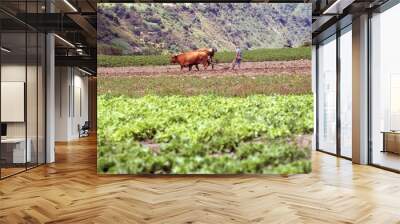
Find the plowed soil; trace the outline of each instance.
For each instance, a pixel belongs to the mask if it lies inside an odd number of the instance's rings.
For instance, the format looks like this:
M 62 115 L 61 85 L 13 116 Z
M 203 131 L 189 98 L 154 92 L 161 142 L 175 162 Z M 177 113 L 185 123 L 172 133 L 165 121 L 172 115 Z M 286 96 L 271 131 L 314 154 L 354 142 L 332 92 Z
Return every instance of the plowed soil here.
M 206 71 L 202 65 L 198 65 L 200 70 L 198 72 L 194 66 L 192 71 L 188 71 L 188 67 L 181 70 L 179 65 L 155 66 L 131 67 L 102 67 L 98 68 L 98 74 L 101 76 L 156 76 L 200 76 L 204 77 L 213 76 L 233 76 L 238 75 L 242 76 L 244 75 L 253 76 L 257 75 L 296 74 L 311 74 L 311 60 L 297 60 L 293 61 L 276 61 L 254 62 L 243 62 L 240 69 L 236 68 L 232 71 L 230 63 L 223 63 L 215 64 L 212 70 L 210 65 Z

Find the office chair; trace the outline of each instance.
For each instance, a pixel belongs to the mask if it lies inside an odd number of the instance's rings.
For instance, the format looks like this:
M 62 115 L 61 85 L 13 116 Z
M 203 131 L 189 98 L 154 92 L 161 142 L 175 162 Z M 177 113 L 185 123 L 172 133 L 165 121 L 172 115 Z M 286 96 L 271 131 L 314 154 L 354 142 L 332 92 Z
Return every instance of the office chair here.
M 79 131 L 79 138 L 82 137 L 87 137 L 89 134 L 90 124 L 89 126 L 89 121 L 85 121 L 84 125 L 83 126 L 79 128 L 79 127 L 78 125 Z

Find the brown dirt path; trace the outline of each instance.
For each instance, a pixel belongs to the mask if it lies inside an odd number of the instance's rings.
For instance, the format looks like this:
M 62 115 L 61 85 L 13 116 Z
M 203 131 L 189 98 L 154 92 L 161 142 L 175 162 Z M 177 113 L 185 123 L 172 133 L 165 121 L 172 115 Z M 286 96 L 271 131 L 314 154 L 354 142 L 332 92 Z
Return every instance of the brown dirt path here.
M 213 71 L 210 66 L 207 70 L 204 70 L 203 66 L 199 64 L 200 71 L 197 71 L 193 66 L 193 70 L 189 72 L 187 67 L 181 71 L 179 65 L 153 66 L 129 67 L 99 67 L 98 72 L 99 76 L 162 76 L 168 75 L 173 76 L 213 76 L 230 75 L 228 76 L 238 75 L 242 76 L 247 75 L 251 76 L 258 75 L 292 74 L 311 74 L 311 60 L 295 60 L 293 61 L 276 61 L 254 62 L 243 62 L 240 69 L 230 70 L 231 64 L 229 63 L 222 63 L 216 64 Z

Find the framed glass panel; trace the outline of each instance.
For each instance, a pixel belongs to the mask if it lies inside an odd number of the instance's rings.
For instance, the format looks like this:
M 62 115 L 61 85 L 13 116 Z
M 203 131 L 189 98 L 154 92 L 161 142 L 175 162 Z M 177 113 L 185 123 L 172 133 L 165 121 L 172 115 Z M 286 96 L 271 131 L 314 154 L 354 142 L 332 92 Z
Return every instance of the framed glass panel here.
M 340 42 L 340 107 L 340 125 L 341 129 L 340 134 L 340 149 L 341 155 L 348 158 L 352 158 L 352 29 L 351 25 L 341 31 Z
M 336 34 L 319 45 L 318 52 L 318 103 L 318 149 L 324 151 L 331 153 L 336 153 L 336 73 Z
M 27 141 L 28 149 L 30 148 L 31 153 L 31 157 L 30 162 L 26 163 L 28 168 L 34 167 L 38 165 L 38 101 L 38 87 L 39 65 L 39 33 L 35 30 L 27 28 L 27 34 L 27 89 L 26 98 L 27 109 Z M 34 1 L 32 2 L 27 2 L 26 13 L 37 14 L 39 11 L 40 5 L 38 1 Z M 32 20 L 38 20 L 38 17 L 33 17 Z
M 37 92 L 38 90 L 37 86 L 38 82 L 38 65 L 37 67 L 38 59 L 38 51 L 37 47 L 38 43 L 38 37 L 36 32 L 28 32 L 27 35 L 28 40 L 27 42 L 28 44 L 27 49 L 28 47 L 27 76 L 27 83 L 26 81 L 27 89 L 26 97 L 27 109 L 27 137 L 28 151 L 30 147 L 30 154 L 31 158 L 27 164 L 28 168 L 33 167 L 37 165 L 38 155 L 38 145 L 37 136 L 38 128 L 37 130 L 38 122 L 37 118 L 38 114 L 37 102 L 38 96 Z
M 398 52 L 400 52 L 400 33 L 393 27 L 397 27 L 400 20 L 400 4 L 399 4 L 382 13 L 374 15 L 371 19 L 371 27 L 372 31 L 371 44 L 371 64 L 372 68 L 371 77 L 371 128 L 372 148 L 371 157 L 373 164 L 396 170 L 400 170 L 400 83 L 400 64 L 398 58 Z
M 46 57 L 45 46 L 46 42 L 45 35 L 37 30 L 21 21 L 27 13 L 40 13 L 44 12 L 44 5 L 45 1 L 1 1 L 0 6 L 4 11 L 0 11 L 0 45 L 1 49 L 0 66 L 0 83 L 1 97 L 0 111 L 1 135 L 2 135 L 0 147 L 0 179 L 12 175 L 46 162 L 45 161 L 45 61 Z
M 26 140 L 26 113 L 25 109 L 26 103 L 26 76 L 27 72 L 26 59 L 27 54 L 26 47 L 26 32 L 12 32 L 4 33 L 1 34 L 2 55 L 1 60 L 1 109 L 1 118 L 2 134 L 1 145 L 2 177 L 9 176 L 22 171 L 26 170 L 26 162 L 30 162 L 31 156 L 31 152 Z

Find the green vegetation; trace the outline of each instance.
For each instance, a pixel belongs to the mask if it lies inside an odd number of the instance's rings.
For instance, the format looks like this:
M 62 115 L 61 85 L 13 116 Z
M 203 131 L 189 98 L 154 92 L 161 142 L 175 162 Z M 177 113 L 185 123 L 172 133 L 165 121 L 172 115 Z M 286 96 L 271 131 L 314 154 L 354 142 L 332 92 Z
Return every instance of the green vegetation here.
M 300 148 L 295 144 L 294 135 L 311 133 L 313 126 L 312 95 L 267 96 L 263 95 L 254 95 L 243 98 L 208 95 L 190 96 L 147 96 L 139 98 L 133 98 L 122 96 L 98 95 L 98 172 L 103 173 L 128 173 L 132 174 L 149 173 L 268 173 L 289 174 L 310 172 L 309 150 Z
M 255 62 L 264 61 L 283 61 L 305 59 L 311 59 L 311 47 L 300 47 L 298 48 L 292 48 L 270 49 L 257 49 L 255 50 L 243 51 L 243 61 Z M 150 55 L 120 56 L 98 55 L 98 67 L 116 67 L 135 66 L 158 65 L 170 65 L 170 55 Z M 233 60 L 235 53 L 233 52 L 216 52 L 215 58 L 218 63 L 229 63 Z
M 144 56 L 140 55 L 130 56 L 114 56 L 102 55 L 98 55 L 97 58 L 97 63 L 98 67 L 118 67 L 135 66 L 156 65 L 166 65 L 171 64 L 169 56 L 165 55 L 150 55 Z
M 111 94 L 114 96 L 124 95 L 134 97 L 139 97 L 147 95 L 157 95 L 161 96 L 176 95 L 190 96 L 204 94 L 210 94 L 224 96 L 239 96 L 244 97 L 255 94 L 261 94 L 270 95 L 277 94 L 281 95 L 294 94 L 311 94 L 311 75 L 258 75 L 254 76 L 231 76 L 213 77 L 183 76 L 160 76 L 156 77 L 152 76 L 112 77 L 102 76 L 98 78 L 98 94 Z
M 246 62 L 275 61 L 285 61 L 294 60 L 307 59 L 311 59 L 311 47 L 300 47 L 298 48 L 288 48 L 266 49 L 260 49 L 245 51 L 243 51 L 243 61 Z M 225 62 L 230 63 L 235 57 L 235 52 L 217 52 L 215 57 L 218 62 Z

